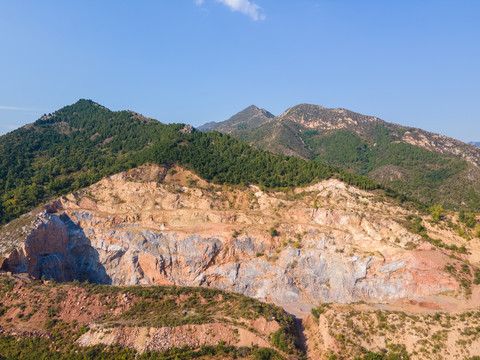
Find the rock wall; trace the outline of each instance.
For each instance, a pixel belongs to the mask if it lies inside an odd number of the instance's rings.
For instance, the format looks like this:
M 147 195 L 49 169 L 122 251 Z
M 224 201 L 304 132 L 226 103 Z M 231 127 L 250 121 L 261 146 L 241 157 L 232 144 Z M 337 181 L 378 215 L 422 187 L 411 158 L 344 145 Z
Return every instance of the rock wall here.
M 37 215 L 37 216 L 25 240 L 18 248 L 14 249 L 4 261 L 1 268 L 14 273 L 27 273 L 36 278 L 53 279 L 60 282 L 72 281 L 76 279 L 82 281 L 87 280 L 94 283 L 111 284 L 111 280 L 100 260 L 98 251 L 92 245 L 82 228 L 72 222 L 66 214 L 53 215 L 45 211 Z

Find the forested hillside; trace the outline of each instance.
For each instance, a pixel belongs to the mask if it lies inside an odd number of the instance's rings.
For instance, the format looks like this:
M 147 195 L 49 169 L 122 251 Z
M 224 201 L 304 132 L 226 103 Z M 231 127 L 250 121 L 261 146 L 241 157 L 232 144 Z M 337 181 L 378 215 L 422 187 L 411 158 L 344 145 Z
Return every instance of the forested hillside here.
M 187 167 L 206 179 L 217 183 L 238 184 L 257 184 L 266 188 L 289 187 L 304 185 L 316 180 L 329 178 L 333 176 L 364 189 L 376 189 L 381 187 L 374 181 L 310 161 L 297 158 L 274 154 L 252 148 L 246 144 L 217 132 L 205 134 L 183 124 L 163 124 L 130 111 L 113 112 L 89 100 L 81 100 L 76 103 L 44 116 L 34 123 L 0 137 L 0 223 L 5 223 L 14 218 L 53 197 L 71 192 L 89 185 L 108 175 L 120 172 L 147 163 L 170 164 L 176 163 Z

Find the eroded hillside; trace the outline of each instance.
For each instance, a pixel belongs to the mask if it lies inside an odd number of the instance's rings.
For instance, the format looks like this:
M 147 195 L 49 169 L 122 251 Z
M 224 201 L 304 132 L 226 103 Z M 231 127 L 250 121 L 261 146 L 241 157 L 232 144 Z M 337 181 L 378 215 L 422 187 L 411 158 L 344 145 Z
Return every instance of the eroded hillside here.
M 469 257 L 468 252 L 476 254 L 477 238 L 468 243 L 452 231 L 431 223 L 429 232 L 442 247 L 438 248 L 410 230 L 411 216 L 410 212 L 378 195 L 362 191 L 335 180 L 324 181 L 312 186 L 285 193 L 265 193 L 256 188 L 230 188 L 208 184 L 189 172 L 177 167 L 169 169 L 151 165 L 109 177 L 90 187 L 59 199 L 32 213 L 20 218 L 2 230 L 3 269 L 17 273 L 27 273 L 34 277 L 68 281 L 76 279 L 105 284 L 125 285 L 146 284 L 191 286 L 209 286 L 233 291 L 289 308 L 297 314 L 323 302 L 347 303 L 360 300 L 405 299 L 415 300 L 447 292 L 463 297 L 471 294 L 475 268 L 468 264 L 469 274 L 462 277 L 447 268 L 459 269 Z
M 324 304 L 315 310 L 304 322 L 308 351 L 311 359 L 323 359 L 327 356 L 334 356 L 338 359 L 348 359 L 361 358 L 366 351 L 385 354 L 385 359 L 473 359 L 480 354 L 480 313 L 477 309 L 468 311 L 451 313 L 439 311 L 422 311 L 409 305 L 392 308 L 387 305 L 379 306 L 374 306 L 359 303 L 350 305 Z M 435 304 L 417 304 L 431 307 Z M 381 359 L 378 355 L 368 359 Z
M 42 358 L 56 358 L 61 354 L 77 355 L 85 354 L 89 358 L 97 358 L 102 351 L 103 358 L 152 359 L 197 358 L 214 359 L 247 358 L 256 359 L 266 355 L 275 360 L 299 354 L 293 319 L 279 308 L 272 305 L 264 304 L 242 295 L 204 288 L 156 287 L 114 287 L 75 283 L 59 284 L 1 275 L 0 280 L 0 356 L 10 354 L 11 358 L 19 358 L 22 351 L 32 356 L 32 352 L 39 351 Z M 20 336 L 25 344 L 18 346 L 7 341 L 8 336 Z M 29 349 L 34 343 L 37 349 Z
M 2 269 L 14 273 L 25 273 L 32 279 L 52 279 L 58 282 L 74 281 L 118 285 L 198 286 L 232 291 L 269 303 L 275 303 L 304 321 L 293 332 L 308 357 L 314 359 L 330 354 L 347 359 L 364 354 L 367 350 L 381 353 L 385 347 L 392 354 L 405 351 L 415 359 L 433 358 L 441 345 L 431 342 L 422 347 L 419 339 L 407 334 L 408 321 L 395 325 L 405 333 L 405 339 L 398 342 L 390 329 L 369 331 L 378 311 L 388 318 L 399 311 L 422 314 L 422 333 L 428 334 L 428 313 L 441 312 L 443 317 L 475 312 L 480 296 L 479 239 L 458 220 L 457 214 L 444 214 L 436 222 L 431 216 L 409 210 L 382 192 L 363 191 L 334 179 L 323 181 L 311 186 L 283 192 L 265 192 L 254 186 L 240 187 L 213 185 L 182 168 L 149 165 L 108 177 L 89 187 L 58 199 L 22 216 L 0 230 Z M 205 300 L 179 297 L 187 304 L 156 308 L 156 297 L 148 297 L 159 288 L 131 287 L 126 295 L 116 287 L 93 287 L 81 290 L 54 286 L 48 293 L 47 299 L 59 298 L 56 292 L 66 293 L 56 323 L 86 320 L 89 330 L 74 340 L 80 345 L 123 346 L 141 351 L 146 349 L 167 351 L 173 346 L 187 345 L 194 348 L 219 344 L 204 334 L 218 332 L 225 343 L 238 348 L 237 338 L 250 340 L 260 347 L 272 347 L 272 333 L 281 328 L 265 324 L 268 333 L 243 334 L 252 324 L 237 330 L 217 319 L 227 317 L 218 306 L 208 317 L 186 309 Z M 46 325 L 34 316 L 43 305 L 25 305 L 36 297 L 31 291 L 39 288 L 30 280 L 14 285 L 15 291 L 1 301 L 5 309 L 2 326 L 9 331 L 34 331 L 34 335 L 41 334 Z M 477 353 L 464 347 L 452 351 L 455 341 L 477 341 L 461 335 L 475 324 L 476 316 L 465 315 L 469 320 L 452 329 L 445 346 L 452 359 Z M 177 342 L 153 341 L 186 333 L 192 335 Z M 143 288 L 149 301 L 131 309 Z M 165 316 L 180 322 L 173 327 L 163 322 Z M 367 337 L 366 343 L 355 339 L 355 335 Z M 341 303 L 332 308 L 324 303 Z M 403 341 L 407 344 L 405 348 L 396 346 Z M 176 306 L 186 311 L 177 314 Z M 71 296 L 80 300 L 71 304 Z M 84 303 L 96 305 L 90 310 Z

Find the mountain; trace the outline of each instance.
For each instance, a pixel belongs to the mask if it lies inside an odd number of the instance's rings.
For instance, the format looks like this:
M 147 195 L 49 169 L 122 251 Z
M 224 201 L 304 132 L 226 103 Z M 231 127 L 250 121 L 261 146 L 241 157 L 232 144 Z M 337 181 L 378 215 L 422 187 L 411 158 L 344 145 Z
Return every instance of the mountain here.
M 346 169 L 354 173 L 366 176 L 382 184 L 431 204 L 436 203 L 455 209 L 464 208 L 476 211 L 480 210 L 480 149 L 476 147 L 448 137 L 419 129 L 386 122 L 376 117 L 363 115 L 344 109 L 331 109 L 309 104 L 301 104 L 288 109 L 281 115 L 258 127 L 229 131 L 230 135 L 256 147 L 276 153 L 297 156 L 324 164 Z M 216 126 L 221 129 L 221 123 Z
M 207 123 L 198 128 L 199 130 L 207 132 L 212 131 L 217 131 L 225 133 L 230 133 L 234 131 L 246 129 L 253 129 L 257 128 L 262 125 L 267 123 L 276 116 L 263 109 L 260 109 L 253 104 L 230 118 L 222 122 L 213 122 Z
M 181 124 L 166 125 L 131 111 L 114 112 L 90 100 L 82 100 L 44 116 L 35 122 L 0 137 L 0 224 L 13 219 L 51 198 L 83 188 L 107 176 L 148 163 L 165 164 L 178 164 L 188 167 L 202 177 L 215 183 L 226 183 L 234 185 L 256 184 L 267 188 L 299 186 L 333 176 L 366 189 L 380 188 L 378 184 L 366 178 L 355 176 L 334 168 L 296 158 L 277 155 L 254 149 L 246 144 L 217 132 L 205 133 L 197 131 L 189 125 Z
M 469 142 L 469 144 L 479 147 L 480 147 L 480 142 Z
M 185 124 L 166 125 L 131 111 L 113 112 L 90 100 L 80 100 L 0 138 L 0 359 L 20 358 L 79 359 L 270 359 L 423 359 L 425 354 L 440 354 L 446 359 L 480 357 L 480 338 L 474 325 L 480 320 L 478 305 L 480 290 L 480 219 L 473 213 L 446 211 L 439 205 L 428 207 L 370 179 L 316 161 L 262 151 L 217 131 L 202 133 Z M 400 135 L 378 119 L 343 112 L 341 119 L 328 109 L 305 105 L 272 119 L 249 122 L 249 127 L 232 133 L 278 129 L 270 133 L 271 144 L 310 157 L 312 141 L 323 140 L 322 131 L 333 132 L 331 146 L 349 147 L 356 135 L 376 157 L 380 155 L 378 148 L 409 166 L 433 163 L 443 171 L 460 163 L 467 167 L 476 166 L 458 156 L 440 154 L 402 142 Z M 345 130 L 354 121 L 361 126 L 358 134 Z M 297 138 L 288 144 L 277 141 L 276 136 Z

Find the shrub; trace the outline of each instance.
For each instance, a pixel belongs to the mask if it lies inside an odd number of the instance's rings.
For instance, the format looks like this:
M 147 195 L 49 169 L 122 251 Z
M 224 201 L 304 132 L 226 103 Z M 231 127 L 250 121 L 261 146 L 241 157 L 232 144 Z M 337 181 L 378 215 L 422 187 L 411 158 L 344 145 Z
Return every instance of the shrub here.
M 272 227 L 271 227 L 269 231 L 271 237 L 275 237 L 279 236 L 279 233 L 276 228 Z

